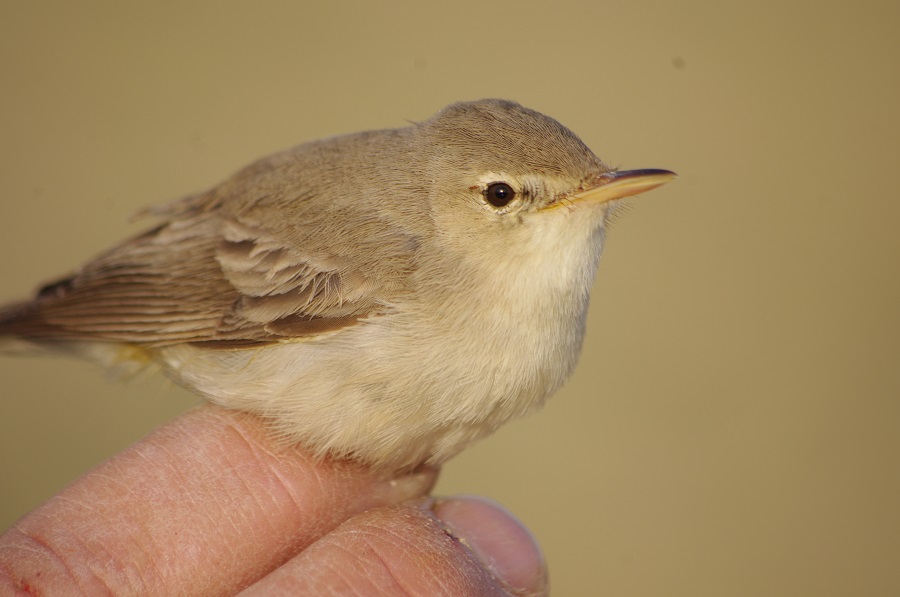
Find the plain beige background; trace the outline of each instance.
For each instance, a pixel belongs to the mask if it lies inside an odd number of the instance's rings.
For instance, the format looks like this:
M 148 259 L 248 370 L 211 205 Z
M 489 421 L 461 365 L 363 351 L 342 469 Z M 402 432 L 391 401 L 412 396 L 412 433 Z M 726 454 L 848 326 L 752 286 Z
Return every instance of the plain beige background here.
M 286 2 L 145 5 L 113 2 L 3 2 L 0 6 L 0 277 L 0 300 L 21 299 L 37 285 L 65 273 L 110 244 L 151 224 L 126 222 L 136 209 L 207 188 L 257 157 L 319 136 L 405 124 L 458 99 L 509 97 L 558 118 L 615 166 L 670 168 L 682 176 L 676 183 L 640 198 L 614 223 L 594 293 L 585 348 L 576 376 L 541 414 L 509 426 L 447 465 L 438 491 L 485 494 L 502 502 L 531 527 L 546 550 L 555 595 L 641 595 L 900 595 L 900 184 L 900 44 L 897 2 L 821 3 L 764 0 L 730 8 L 719 2 L 389 3 L 332 4 L 333 8 Z M 5 527 L 75 477 L 194 403 L 192 396 L 158 378 L 131 385 L 112 384 L 88 364 L 64 360 L 0 358 L 0 526 Z

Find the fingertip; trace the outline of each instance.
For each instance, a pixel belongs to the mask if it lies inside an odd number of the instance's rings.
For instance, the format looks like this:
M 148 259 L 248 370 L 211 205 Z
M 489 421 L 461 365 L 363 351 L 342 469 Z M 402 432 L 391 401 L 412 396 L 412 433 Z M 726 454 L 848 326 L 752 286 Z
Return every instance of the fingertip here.
M 509 512 L 497 503 L 482 497 L 472 496 L 456 496 L 449 498 L 435 500 L 432 510 L 448 531 L 472 552 L 491 574 L 516 594 L 529 595 L 546 595 L 548 588 L 548 576 L 544 556 L 536 540 L 529 530 Z

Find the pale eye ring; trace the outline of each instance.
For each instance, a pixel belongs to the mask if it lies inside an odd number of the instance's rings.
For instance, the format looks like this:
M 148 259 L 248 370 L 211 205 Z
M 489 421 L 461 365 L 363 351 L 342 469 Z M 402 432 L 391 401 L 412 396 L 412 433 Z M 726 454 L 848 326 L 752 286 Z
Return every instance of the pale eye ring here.
M 496 182 L 488 185 L 484 192 L 484 197 L 489 203 L 495 207 L 503 207 L 509 204 L 514 198 L 516 193 L 511 186 L 503 182 Z

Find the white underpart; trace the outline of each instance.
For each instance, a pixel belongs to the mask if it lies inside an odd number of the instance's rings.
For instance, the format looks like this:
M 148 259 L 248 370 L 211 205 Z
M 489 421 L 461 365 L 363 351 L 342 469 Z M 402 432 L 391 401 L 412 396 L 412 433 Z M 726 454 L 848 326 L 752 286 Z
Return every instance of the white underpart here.
M 396 312 L 314 340 L 290 342 L 262 348 L 225 351 L 178 345 L 161 349 L 159 359 L 181 382 L 225 406 L 271 416 L 286 439 L 302 442 L 322 455 L 350 456 L 385 469 L 409 468 L 423 461 L 440 463 L 510 419 L 536 410 L 570 376 L 580 352 L 590 291 L 602 248 L 603 206 L 575 206 L 532 215 L 533 225 L 522 223 L 519 262 L 501 270 L 487 265 L 495 256 L 486 251 L 457 266 L 466 269 L 472 288 L 467 292 L 447 291 L 438 305 L 421 306 L 412 302 L 395 304 Z

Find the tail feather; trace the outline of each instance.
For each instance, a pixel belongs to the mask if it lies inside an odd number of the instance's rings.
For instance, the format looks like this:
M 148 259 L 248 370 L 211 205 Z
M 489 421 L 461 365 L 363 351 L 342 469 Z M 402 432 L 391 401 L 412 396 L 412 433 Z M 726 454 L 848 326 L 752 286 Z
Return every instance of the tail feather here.
M 66 334 L 64 330 L 43 320 L 40 310 L 35 301 L 31 302 L 19 303 L 0 308 L 0 337 L 4 340 L 11 338 L 26 342 L 40 343 L 64 338 Z
M 32 300 L 21 301 L 0 307 L 0 344 L 9 337 L 14 337 L 24 342 L 39 344 L 53 344 L 59 341 L 90 340 L 90 336 L 48 320 L 44 307 L 51 307 L 66 298 L 72 288 L 74 278 L 70 276 L 46 285 L 39 289 Z
M 130 378 L 142 372 L 155 369 L 153 356 L 151 352 L 135 344 L 103 341 L 76 334 L 42 320 L 38 300 L 13 304 L 0 308 L 0 356 L 28 357 L 53 355 L 78 357 L 94 362 L 105 369 L 115 378 Z
M 0 307 L 0 354 L 19 356 L 40 356 L 45 355 L 49 352 L 70 352 L 63 347 L 63 332 L 42 321 L 39 305 L 41 301 L 40 294 L 33 300 L 14 303 Z

